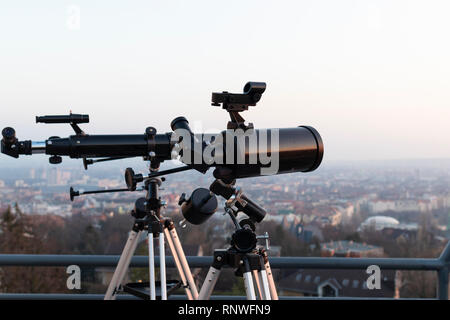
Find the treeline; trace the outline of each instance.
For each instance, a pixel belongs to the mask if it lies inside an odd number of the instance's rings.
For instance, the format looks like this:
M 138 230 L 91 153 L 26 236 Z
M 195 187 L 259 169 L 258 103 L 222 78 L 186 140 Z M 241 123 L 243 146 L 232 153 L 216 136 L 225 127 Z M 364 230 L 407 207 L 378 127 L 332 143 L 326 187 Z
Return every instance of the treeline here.
M 70 217 L 63 217 L 52 215 L 28 215 L 21 212 L 19 206 L 9 208 L 5 211 L 0 213 L 0 254 L 120 254 L 132 222 L 129 216 L 121 215 L 116 215 L 110 218 L 99 220 L 84 215 L 74 215 Z M 67 292 L 66 282 L 67 276 L 65 268 L 57 267 L 22 267 L 12 266 L 0 268 L 0 292 L 45 293 Z M 83 270 L 83 281 L 88 282 L 95 280 L 94 269 L 90 270 Z M 88 290 L 89 286 L 81 286 L 87 289 L 83 290 Z
M 0 213 L 0 254 L 56 254 L 117 255 L 121 253 L 133 222 L 131 215 L 114 214 L 93 217 L 88 215 L 76 214 L 69 217 L 63 217 L 52 215 L 33 215 L 23 214 L 17 205 Z M 423 215 L 416 237 L 392 239 L 374 231 L 356 232 L 355 226 L 340 225 L 335 227 L 326 227 L 322 229 L 323 241 L 340 240 L 353 240 L 383 247 L 386 257 L 437 257 L 446 243 L 437 240 L 433 232 L 433 220 Z M 66 287 L 66 269 L 62 267 L 11 267 L 0 267 L 0 292 L 45 293 L 69 292 Z M 200 245 L 204 255 L 211 255 L 216 248 L 227 248 L 233 230 L 230 220 L 212 219 L 200 226 L 178 227 L 178 221 L 176 221 L 178 233 L 184 245 Z M 311 243 L 303 243 L 277 223 L 266 221 L 258 225 L 257 234 L 269 233 L 271 245 L 281 247 L 281 256 L 320 256 L 320 241 L 315 237 Z M 401 297 L 434 297 L 436 290 L 436 276 L 434 272 L 401 272 Z M 94 268 L 82 268 L 82 289 L 75 293 L 103 293 L 106 287 L 100 284 Z M 232 270 L 225 270 L 217 286 L 218 290 L 228 294 L 238 293 L 243 294 L 242 282 L 234 277 Z M 148 250 L 144 240 L 139 246 L 136 253 L 146 255 Z M 145 269 L 134 273 L 141 280 L 145 281 L 148 273 Z M 197 275 L 198 284 L 202 282 L 207 270 L 203 269 Z M 176 275 L 172 269 L 171 274 Z

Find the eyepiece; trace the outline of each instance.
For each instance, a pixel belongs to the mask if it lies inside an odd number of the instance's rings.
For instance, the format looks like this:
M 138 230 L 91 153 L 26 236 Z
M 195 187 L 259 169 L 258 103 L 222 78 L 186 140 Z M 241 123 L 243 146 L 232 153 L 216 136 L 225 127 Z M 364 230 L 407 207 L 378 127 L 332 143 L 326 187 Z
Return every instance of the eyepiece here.
M 11 127 L 5 127 L 2 131 L 3 140 L 6 146 L 10 147 L 13 144 L 17 141 L 16 134 L 15 130 Z
M 174 131 L 178 129 L 182 129 L 186 130 L 192 134 L 192 132 L 189 126 L 189 122 L 188 121 L 185 117 L 181 116 L 179 117 L 178 117 L 173 120 L 172 119 L 171 126 L 172 130 Z

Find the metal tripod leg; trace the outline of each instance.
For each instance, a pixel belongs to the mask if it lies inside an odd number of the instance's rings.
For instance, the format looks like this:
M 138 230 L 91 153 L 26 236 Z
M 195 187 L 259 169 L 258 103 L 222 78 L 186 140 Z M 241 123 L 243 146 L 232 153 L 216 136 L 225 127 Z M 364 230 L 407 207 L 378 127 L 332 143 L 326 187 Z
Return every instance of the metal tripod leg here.
M 179 239 L 175 228 L 174 228 L 172 224 L 169 228 L 172 241 L 176 251 L 178 255 L 179 260 L 185 275 L 194 300 L 197 300 L 199 296 L 196 285 L 191 272 L 181 244 Z
M 161 293 L 161 300 L 167 300 L 167 294 L 166 275 L 165 254 L 164 238 L 164 234 L 160 232 L 159 237 L 159 245 L 160 265 L 160 273 Z
M 254 281 L 255 282 L 258 295 L 258 296 L 260 300 L 264 300 L 263 295 L 260 276 L 259 273 L 260 272 L 256 270 L 252 270 L 252 273 Z
M 209 300 L 212 293 L 214 289 L 216 283 L 220 275 L 221 271 L 220 269 L 217 269 L 212 266 L 211 266 L 205 279 L 201 288 L 200 292 L 198 296 L 198 300 Z
M 246 257 L 243 260 L 245 269 L 244 270 L 243 274 L 244 282 L 247 298 L 247 300 L 256 300 L 256 297 L 252 278 L 252 274 L 249 263 Z
M 193 297 L 190 289 L 187 283 L 186 277 L 175 248 L 172 240 L 171 235 L 168 229 L 164 227 L 164 233 L 171 252 L 174 259 L 175 264 L 182 282 L 182 284 L 185 290 L 188 300 L 193 300 Z
M 128 269 L 130 263 L 133 256 L 138 243 L 138 240 L 140 236 L 142 231 L 131 231 L 128 238 L 112 278 L 104 298 L 106 300 L 115 300 L 118 291 L 120 287 Z
M 261 269 L 258 273 L 262 287 L 262 295 L 261 299 L 264 300 L 271 300 L 271 296 L 270 291 L 268 279 L 266 271 L 263 269 Z
M 267 277 L 270 294 L 271 299 L 274 300 L 278 300 L 278 295 L 276 289 L 275 283 L 273 277 L 272 271 L 270 266 L 268 258 L 267 253 L 264 252 L 262 256 L 263 256 L 264 268 L 265 272 Z
M 149 274 L 150 294 L 150 299 L 152 300 L 156 300 L 155 278 L 155 272 L 154 251 L 154 237 L 152 232 L 148 232 L 148 239 L 149 259 Z

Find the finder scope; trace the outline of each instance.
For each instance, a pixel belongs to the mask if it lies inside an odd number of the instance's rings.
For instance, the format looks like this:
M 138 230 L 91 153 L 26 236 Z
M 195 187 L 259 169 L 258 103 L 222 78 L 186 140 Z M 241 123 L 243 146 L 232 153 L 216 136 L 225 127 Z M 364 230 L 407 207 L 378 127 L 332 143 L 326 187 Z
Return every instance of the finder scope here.
M 67 115 L 52 115 L 40 116 L 36 116 L 36 123 L 48 123 L 46 124 L 55 123 L 71 123 L 75 124 L 82 123 L 89 123 L 89 115 L 77 114 L 71 114 Z

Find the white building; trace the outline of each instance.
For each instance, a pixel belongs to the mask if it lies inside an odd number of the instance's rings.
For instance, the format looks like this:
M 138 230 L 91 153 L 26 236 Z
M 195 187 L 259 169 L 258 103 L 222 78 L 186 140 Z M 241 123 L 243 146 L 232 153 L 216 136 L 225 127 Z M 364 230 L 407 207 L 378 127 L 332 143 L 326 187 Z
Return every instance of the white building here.
M 368 218 L 362 223 L 358 229 L 360 231 L 366 229 L 372 229 L 377 231 L 381 231 L 385 228 L 390 228 L 406 230 L 415 230 L 419 227 L 415 223 L 405 224 L 400 223 L 397 219 L 387 216 L 373 216 Z
M 431 205 L 430 201 L 422 200 L 405 199 L 403 200 L 374 200 L 368 201 L 368 208 L 370 212 L 375 214 L 384 212 L 388 211 L 401 212 L 425 212 L 431 210 Z

